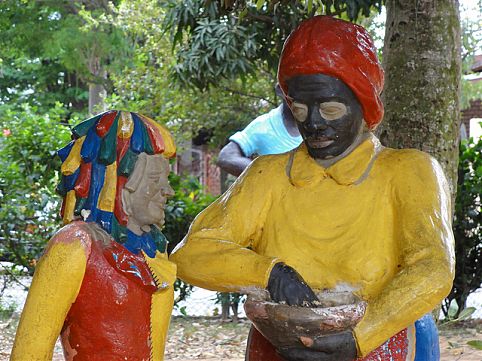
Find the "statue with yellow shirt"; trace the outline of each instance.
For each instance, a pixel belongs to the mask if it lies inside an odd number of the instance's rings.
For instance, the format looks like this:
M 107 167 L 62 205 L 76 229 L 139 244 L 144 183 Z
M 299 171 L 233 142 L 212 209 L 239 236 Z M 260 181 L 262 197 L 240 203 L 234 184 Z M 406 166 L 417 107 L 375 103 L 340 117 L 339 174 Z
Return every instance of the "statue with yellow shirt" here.
M 169 158 L 175 156 L 175 144 L 168 131 L 151 119 L 140 114 L 122 111 L 107 111 L 73 127 L 72 142 L 57 152 L 62 161 L 60 184 L 57 189 L 63 200 L 61 213 L 65 226 L 53 236 L 36 268 L 32 283 L 20 320 L 11 357 L 11 361 L 51 361 L 56 340 L 60 336 L 66 360 L 84 361 L 142 360 L 163 361 L 164 349 L 173 303 L 173 286 L 176 276 L 176 266 L 167 259 L 167 241 L 159 229 L 164 224 L 164 208 L 167 197 L 174 195 L 167 178 L 170 171 Z
M 384 77 L 372 40 L 365 29 L 357 25 L 327 16 L 317 16 L 301 23 L 287 39 L 279 63 L 278 80 L 304 141 L 298 148 L 283 154 L 258 157 L 242 174 L 229 190 L 195 219 L 187 236 L 170 257 L 177 264 L 179 277 L 192 284 L 217 291 L 251 293 L 257 289 L 266 289 L 272 302 L 299 307 L 317 307 L 319 291 L 349 291 L 365 302 L 366 308 L 360 321 L 353 328 L 316 337 L 300 337 L 301 343 L 282 348 L 256 329 L 251 330 L 246 357 L 248 361 L 342 361 L 346 360 L 421 361 L 438 361 L 438 340 L 434 322 L 429 314 L 450 291 L 454 273 L 453 235 L 451 229 L 451 210 L 449 189 L 440 165 L 426 153 L 411 149 L 397 150 L 383 147 L 372 132 L 383 118 L 383 105 L 380 99 Z

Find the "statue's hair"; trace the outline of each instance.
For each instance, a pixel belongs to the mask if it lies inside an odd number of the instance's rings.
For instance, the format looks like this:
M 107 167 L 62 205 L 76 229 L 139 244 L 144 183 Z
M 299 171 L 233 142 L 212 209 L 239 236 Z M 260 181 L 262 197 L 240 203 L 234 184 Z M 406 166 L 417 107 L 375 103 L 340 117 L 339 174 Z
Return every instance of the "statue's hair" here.
M 122 206 L 121 193 L 136 163 L 139 154 L 144 153 L 151 155 L 156 154 L 161 154 L 166 158 L 173 158 L 176 153 L 175 143 L 171 135 L 165 128 L 149 118 L 140 114 L 129 112 L 111 110 L 100 114 L 79 124 L 72 129 L 72 141 L 65 147 L 59 150 L 58 154 L 62 161 L 61 172 L 61 180 L 56 190 L 63 198 L 61 215 L 65 224 L 77 218 L 82 217 L 87 221 L 98 223 L 104 230 L 111 234 L 117 239 L 121 234 L 127 223 L 127 217 Z

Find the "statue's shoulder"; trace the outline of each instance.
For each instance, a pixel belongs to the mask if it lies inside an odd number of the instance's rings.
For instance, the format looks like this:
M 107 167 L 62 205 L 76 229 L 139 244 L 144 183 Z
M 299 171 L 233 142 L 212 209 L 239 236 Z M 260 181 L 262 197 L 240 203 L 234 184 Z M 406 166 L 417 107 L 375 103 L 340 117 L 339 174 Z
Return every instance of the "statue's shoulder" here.
M 91 246 L 94 239 L 95 234 L 92 230 L 92 228 L 89 223 L 82 221 L 74 221 L 66 225 L 56 232 L 52 238 L 49 242 L 45 251 L 46 254 L 52 248 L 57 246 L 66 245 L 83 248 L 87 255 L 90 253 Z
M 285 153 L 269 155 L 263 155 L 258 157 L 250 164 L 249 168 L 251 173 L 255 173 L 261 175 L 273 175 L 285 171 L 286 164 L 290 156 L 290 152 Z
M 416 149 L 402 149 L 384 148 L 380 154 L 379 158 L 384 167 L 398 177 L 403 176 L 404 178 L 421 177 L 426 177 L 441 172 L 441 167 L 437 160 L 427 153 Z

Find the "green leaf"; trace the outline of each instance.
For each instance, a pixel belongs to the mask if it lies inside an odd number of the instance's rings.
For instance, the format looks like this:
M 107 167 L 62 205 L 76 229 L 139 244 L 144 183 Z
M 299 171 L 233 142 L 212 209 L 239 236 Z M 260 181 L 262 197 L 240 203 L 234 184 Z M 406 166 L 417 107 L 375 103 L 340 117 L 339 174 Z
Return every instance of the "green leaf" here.
M 307 0 L 306 3 L 306 5 L 308 13 L 311 13 L 312 12 L 313 4 L 313 0 Z
M 464 320 L 470 318 L 470 317 L 476 310 L 476 308 L 474 307 L 468 307 L 464 309 L 460 312 L 460 313 L 458 318 L 456 319 L 460 320 Z
M 258 11 L 262 8 L 266 1 L 267 0 L 257 0 L 256 7 Z
M 246 6 L 240 13 L 239 15 L 239 19 L 240 21 L 244 19 L 248 13 L 248 10 Z
M 448 314 L 449 319 L 453 319 L 457 313 L 459 308 L 455 300 L 452 300 L 449 307 L 447 316 Z
M 477 166 L 476 173 L 478 177 L 482 177 L 482 165 L 478 167 Z
M 482 350 L 482 341 L 480 340 L 470 340 L 472 341 L 468 341 L 467 344 L 472 347 L 479 350 Z

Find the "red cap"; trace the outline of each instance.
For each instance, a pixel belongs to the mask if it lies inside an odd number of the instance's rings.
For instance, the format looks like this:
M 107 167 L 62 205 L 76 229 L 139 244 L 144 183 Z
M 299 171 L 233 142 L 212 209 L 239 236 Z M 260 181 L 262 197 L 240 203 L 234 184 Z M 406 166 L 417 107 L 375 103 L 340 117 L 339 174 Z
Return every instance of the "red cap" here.
M 385 112 L 380 97 L 384 82 L 384 72 L 378 60 L 376 49 L 370 36 L 364 28 L 358 25 L 328 16 L 316 16 L 301 23 L 290 35 L 285 42 L 281 56 L 278 71 L 278 81 L 286 97 L 288 90 L 286 81 L 295 76 L 303 75 L 324 74 L 338 78 L 351 88 L 362 106 L 365 122 L 370 129 L 374 129 L 381 121 Z

